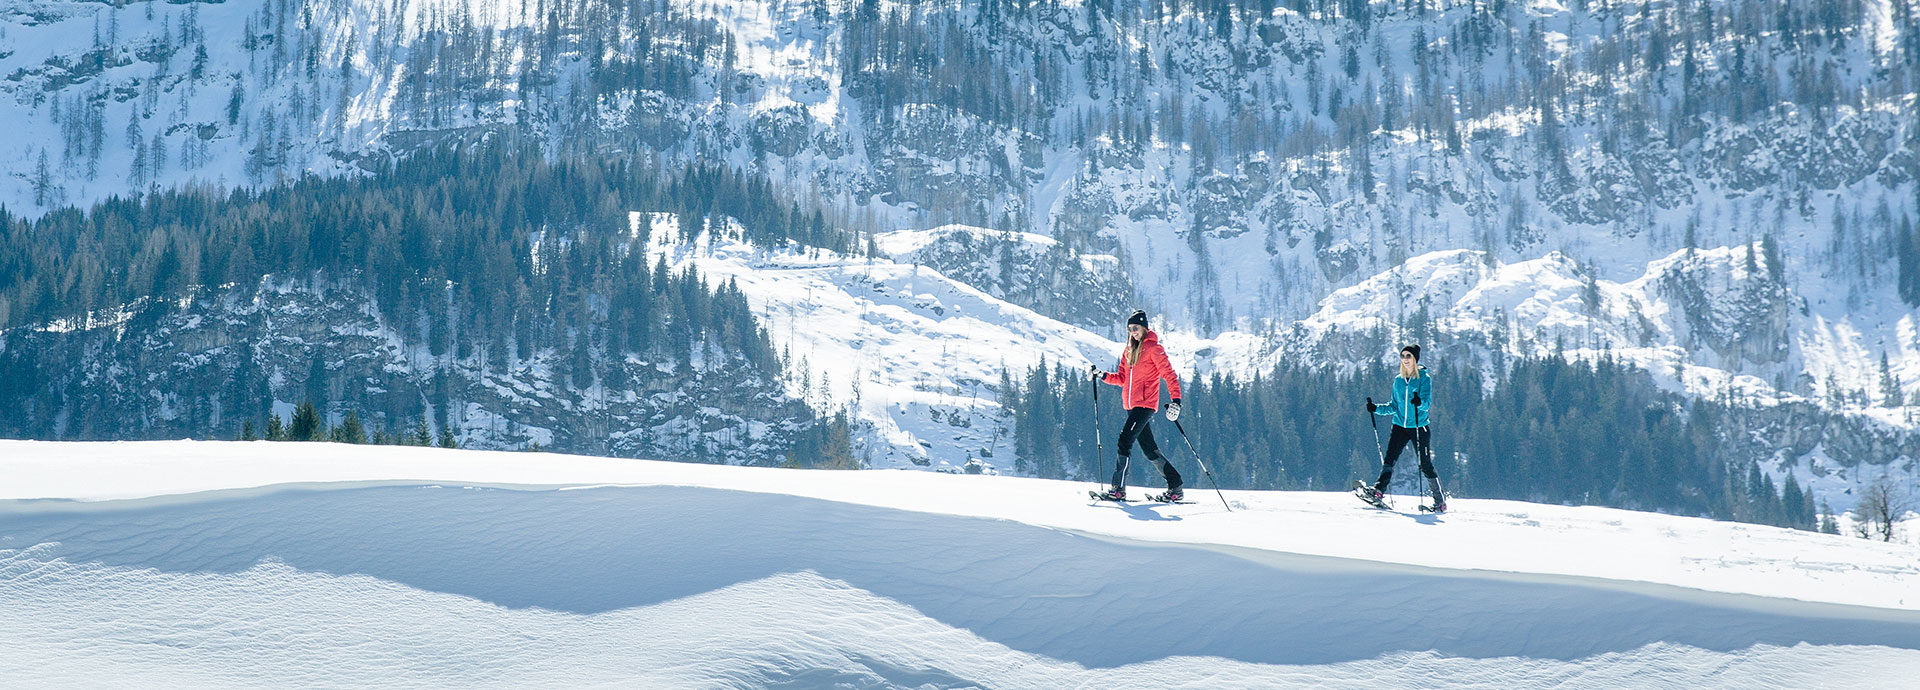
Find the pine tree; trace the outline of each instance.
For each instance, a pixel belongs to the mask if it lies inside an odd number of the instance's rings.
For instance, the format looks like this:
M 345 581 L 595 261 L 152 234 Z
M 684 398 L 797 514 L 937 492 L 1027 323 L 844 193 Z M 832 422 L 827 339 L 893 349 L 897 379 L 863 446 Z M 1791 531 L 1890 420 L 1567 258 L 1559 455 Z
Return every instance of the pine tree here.
M 438 447 L 449 449 L 453 449 L 458 447 L 457 441 L 449 425 L 443 425 L 440 430 L 438 442 Z
M 1808 509 L 1805 498 L 1793 473 L 1787 472 L 1781 498 L 1784 518 L 1781 526 L 1791 527 L 1797 529 L 1806 529 L 1813 526 L 1813 518 Z
M 231 91 L 225 111 L 227 125 L 232 126 L 237 124 L 245 99 L 245 90 L 242 82 L 236 80 Z M 249 30 L 252 24 L 248 24 Z
M 151 150 L 143 143 L 132 146 L 134 154 L 127 177 L 128 184 L 136 188 L 144 187 L 149 179 L 152 164 L 149 158 Z
M 55 188 L 46 150 L 42 148 L 39 153 L 31 179 L 30 185 L 33 191 L 34 205 L 44 208 L 52 205 L 56 199 Z
M 333 441 L 354 444 L 364 444 L 367 440 L 363 425 L 359 420 L 355 411 L 349 411 L 340 426 L 333 429 L 331 436 Z
M 423 446 L 431 446 L 433 442 L 433 437 L 425 416 L 418 419 L 404 445 Z
M 1898 268 L 1896 280 L 1897 293 L 1905 303 L 1920 307 L 1920 236 L 1909 217 L 1903 216 L 1900 228 L 1897 232 L 1896 249 Z
M 241 441 L 252 441 L 257 439 L 254 423 L 251 419 L 244 421 L 243 427 L 238 438 Z
M 1770 232 L 1762 236 L 1761 243 L 1761 251 L 1768 279 L 1776 285 L 1785 283 L 1783 259 L 1773 234 Z
M 325 421 L 320 415 L 312 402 L 308 401 L 301 404 L 295 411 L 288 430 L 289 440 L 300 441 L 322 441 L 327 440 L 329 430 Z
M 162 133 L 157 133 L 150 139 L 149 146 L 150 152 L 147 157 L 149 166 L 148 179 L 158 182 L 165 171 L 169 156 L 168 146 Z
M 284 441 L 289 440 L 287 430 L 280 417 L 277 413 L 269 413 L 266 425 L 266 434 L 265 439 L 271 441 Z
M 1882 394 L 1882 407 L 1903 407 L 1906 403 L 1898 378 L 1891 372 L 1889 360 L 1887 354 L 1883 351 L 1880 358 L 1880 370 Z

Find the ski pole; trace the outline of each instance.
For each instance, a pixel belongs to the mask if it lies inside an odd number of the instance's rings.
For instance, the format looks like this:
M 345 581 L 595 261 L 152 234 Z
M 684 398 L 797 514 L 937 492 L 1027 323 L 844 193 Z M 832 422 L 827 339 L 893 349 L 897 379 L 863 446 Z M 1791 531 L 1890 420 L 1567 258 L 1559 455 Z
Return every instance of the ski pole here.
M 1375 442 L 1377 455 L 1383 468 L 1385 464 L 1384 453 L 1378 437 L 1377 420 L 1377 416 L 1369 410 L 1368 417 L 1373 430 L 1370 435 Z M 1374 405 L 1369 395 L 1366 400 L 1370 408 Z M 1384 502 L 1385 498 L 1383 495 L 1382 499 Z
M 1100 475 L 1104 474 L 1104 458 L 1099 423 L 1098 424 L 1099 411 L 1098 394 L 1101 383 L 1098 379 L 1091 380 L 1093 401 L 1092 411 L 1095 440 L 1095 451 L 1098 473 L 1095 477 L 1096 483 L 1100 484 L 1102 480 Z
M 1174 420 L 1175 425 L 1192 455 L 1201 468 L 1218 495 L 1229 512 L 1233 512 L 1231 506 L 1224 497 L 1210 471 L 1195 450 L 1190 440 L 1178 420 Z

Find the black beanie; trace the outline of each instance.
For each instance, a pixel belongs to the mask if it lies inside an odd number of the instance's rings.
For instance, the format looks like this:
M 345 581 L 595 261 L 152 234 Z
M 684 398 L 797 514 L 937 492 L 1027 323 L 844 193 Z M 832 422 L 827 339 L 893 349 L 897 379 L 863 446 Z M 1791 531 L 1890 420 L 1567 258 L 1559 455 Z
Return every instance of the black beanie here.
M 1420 347 L 1415 344 L 1408 344 L 1401 348 L 1400 352 L 1411 353 L 1416 362 L 1418 362 L 1420 358 Z
M 1127 325 L 1132 325 L 1137 324 L 1144 328 L 1148 328 L 1148 323 L 1146 313 L 1142 310 L 1136 310 L 1130 315 L 1126 321 Z

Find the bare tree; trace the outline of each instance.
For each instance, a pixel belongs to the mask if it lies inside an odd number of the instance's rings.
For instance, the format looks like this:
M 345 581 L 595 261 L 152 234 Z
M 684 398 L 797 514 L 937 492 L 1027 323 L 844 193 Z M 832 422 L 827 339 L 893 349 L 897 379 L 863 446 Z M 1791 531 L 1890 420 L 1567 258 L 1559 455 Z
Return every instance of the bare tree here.
M 1896 533 L 1897 521 L 1908 511 L 1907 498 L 1904 492 L 1895 488 L 1889 477 L 1884 476 L 1862 490 L 1862 496 L 1856 507 L 1857 520 L 1854 526 L 1856 535 L 1864 539 L 1878 538 L 1884 541 L 1891 541 Z

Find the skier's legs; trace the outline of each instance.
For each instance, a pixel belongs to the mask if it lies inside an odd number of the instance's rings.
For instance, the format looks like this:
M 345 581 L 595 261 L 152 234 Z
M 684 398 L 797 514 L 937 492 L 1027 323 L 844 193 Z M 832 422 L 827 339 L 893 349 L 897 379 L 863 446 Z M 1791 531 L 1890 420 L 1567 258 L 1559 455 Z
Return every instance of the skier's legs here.
M 1429 427 L 1418 428 L 1415 442 L 1416 450 L 1420 454 L 1421 463 L 1420 467 L 1427 480 L 1428 490 L 1433 500 L 1428 507 L 1435 511 L 1446 511 L 1446 500 L 1444 491 L 1438 478 L 1432 460 L 1431 440 Z
M 1169 491 L 1179 490 L 1183 484 L 1182 477 L 1172 465 L 1159 451 L 1150 427 L 1143 418 L 1140 427 L 1138 438 L 1139 443 L 1146 456 L 1160 467 Z M 1150 409 L 1146 418 L 1152 417 Z
M 1433 464 L 1429 426 L 1415 430 L 1414 445 L 1420 459 L 1420 468 L 1424 477 L 1431 479 L 1437 478 L 1437 473 Z
M 1111 486 L 1116 490 L 1123 489 L 1133 444 L 1146 428 L 1144 423 L 1153 411 L 1150 409 L 1138 408 L 1129 410 L 1118 439 L 1118 456 Z M 1141 444 L 1148 452 L 1150 458 L 1157 455 L 1157 448 L 1153 445 L 1149 434 Z
M 1404 448 L 1413 438 L 1412 431 L 1394 424 L 1383 460 L 1383 468 L 1375 486 L 1376 492 L 1385 493 L 1390 483 L 1397 458 Z

